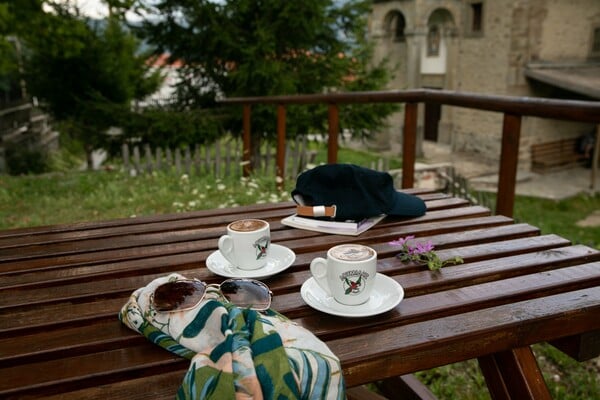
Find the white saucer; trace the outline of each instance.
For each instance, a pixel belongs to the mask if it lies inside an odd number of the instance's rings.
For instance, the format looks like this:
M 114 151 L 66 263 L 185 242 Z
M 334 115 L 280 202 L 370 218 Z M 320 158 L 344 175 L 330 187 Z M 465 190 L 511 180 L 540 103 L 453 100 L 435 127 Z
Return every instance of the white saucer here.
M 304 301 L 310 306 L 318 310 L 329 314 L 346 317 L 365 317 L 380 314 L 390 310 L 399 304 L 404 296 L 404 291 L 400 284 L 391 278 L 383 274 L 377 273 L 374 287 L 370 298 L 367 302 L 360 305 L 344 305 L 336 301 L 333 297 L 329 295 L 320 287 L 315 279 L 311 277 L 301 286 L 301 295 Z
M 209 270 L 218 275 L 230 278 L 247 278 L 256 279 L 269 277 L 283 271 L 292 265 L 296 257 L 294 252 L 287 247 L 275 244 L 271 244 L 267 258 L 266 265 L 258 269 L 252 270 L 245 270 L 234 266 L 227 260 L 224 257 L 219 250 L 212 253 L 206 260 L 206 265 Z

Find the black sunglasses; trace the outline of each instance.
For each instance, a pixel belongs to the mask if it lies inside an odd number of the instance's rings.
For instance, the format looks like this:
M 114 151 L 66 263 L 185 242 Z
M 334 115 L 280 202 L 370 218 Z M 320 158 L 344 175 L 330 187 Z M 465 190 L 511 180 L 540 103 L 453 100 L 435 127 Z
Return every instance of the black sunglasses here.
M 214 288 L 218 290 L 228 302 L 240 307 L 261 311 L 267 310 L 271 306 L 272 293 L 264 283 L 253 279 L 247 279 L 236 278 L 223 281 L 220 285 L 214 284 L 209 285 L 201 281 L 188 279 L 167 282 L 158 286 L 155 290 L 151 297 L 151 302 L 154 309 L 160 312 L 171 312 L 188 310 L 194 308 L 201 302 L 205 295 L 208 288 Z

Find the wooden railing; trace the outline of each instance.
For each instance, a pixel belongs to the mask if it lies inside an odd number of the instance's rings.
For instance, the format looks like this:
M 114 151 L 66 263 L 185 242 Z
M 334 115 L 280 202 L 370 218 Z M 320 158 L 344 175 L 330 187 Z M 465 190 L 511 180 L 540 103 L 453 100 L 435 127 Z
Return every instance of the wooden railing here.
M 277 160 L 278 170 L 282 170 L 284 162 L 286 115 L 286 105 L 328 104 L 328 163 L 335 163 L 337 159 L 339 124 L 339 104 L 374 103 L 404 103 L 404 123 L 402 153 L 403 163 L 402 188 L 409 188 L 414 186 L 414 168 L 416 156 L 418 103 L 447 105 L 503 113 L 502 138 L 496 206 L 496 214 L 512 217 L 513 212 L 522 116 L 529 116 L 600 124 L 600 102 L 549 99 L 476 94 L 438 90 L 416 89 L 417 90 L 338 93 L 282 96 L 229 98 L 221 100 L 223 104 L 243 106 L 243 136 L 244 150 L 243 157 L 248 169 L 244 172 L 250 172 L 251 106 L 258 104 L 271 104 L 277 106 Z

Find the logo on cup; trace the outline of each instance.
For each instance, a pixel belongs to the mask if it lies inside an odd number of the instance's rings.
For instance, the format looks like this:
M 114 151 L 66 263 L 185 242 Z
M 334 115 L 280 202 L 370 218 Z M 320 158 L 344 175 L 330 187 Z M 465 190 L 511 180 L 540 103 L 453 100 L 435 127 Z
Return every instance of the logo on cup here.
M 352 270 L 343 273 L 339 277 L 342 282 L 343 287 L 345 295 L 358 295 L 364 290 L 366 282 L 369 276 L 367 272 L 359 270 Z
M 269 244 L 270 244 L 270 240 L 269 236 L 264 236 L 255 241 L 254 246 L 256 250 L 256 260 L 258 260 L 267 256 L 267 252 Z
M 261 268 L 266 265 L 269 256 L 270 234 L 270 227 L 267 221 L 253 219 L 245 219 L 232 222 L 227 227 L 227 234 L 223 235 L 219 238 L 218 245 L 219 251 L 224 258 L 233 266 L 245 270 L 253 270 Z
M 327 258 L 317 257 L 312 260 L 310 266 L 311 275 L 327 295 L 331 296 L 338 302 L 345 305 L 357 305 L 362 304 L 369 300 L 371 291 L 376 280 L 377 253 L 373 248 L 359 244 L 342 244 L 330 248 L 327 253 Z

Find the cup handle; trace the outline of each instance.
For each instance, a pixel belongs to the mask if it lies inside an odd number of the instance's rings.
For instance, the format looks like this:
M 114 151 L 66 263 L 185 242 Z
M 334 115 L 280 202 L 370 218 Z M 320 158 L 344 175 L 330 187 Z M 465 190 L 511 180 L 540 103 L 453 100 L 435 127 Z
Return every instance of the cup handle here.
M 327 280 L 327 260 L 321 257 L 317 257 L 311 261 L 310 268 L 311 273 L 313 277 L 317 283 L 328 295 L 332 296 Z
M 224 258 L 226 258 L 231 264 L 235 265 L 235 260 L 233 260 L 233 239 L 228 235 L 224 235 L 222 236 L 221 236 L 218 242 L 218 247 L 220 251 Z

